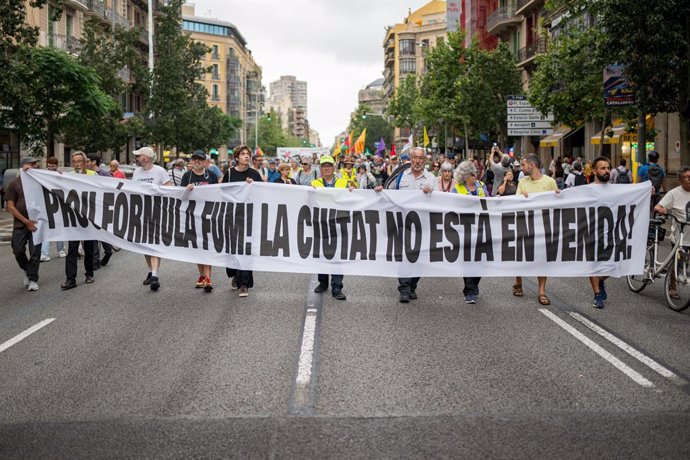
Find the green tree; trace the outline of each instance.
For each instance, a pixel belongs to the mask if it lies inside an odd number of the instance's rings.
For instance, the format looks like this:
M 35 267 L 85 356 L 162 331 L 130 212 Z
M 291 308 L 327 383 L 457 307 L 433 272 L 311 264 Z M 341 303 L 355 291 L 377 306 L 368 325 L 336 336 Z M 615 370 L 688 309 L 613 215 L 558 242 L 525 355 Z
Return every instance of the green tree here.
M 270 113 L 259 118 L 258 135 L 258 143 L 264 153 L 270 156 L 276 156 L 278 147 L 305 147 L 305 141 L 292 135 L 282 128 L 280 118 L 275 111 L 271 111 Z
M 420 96 L 415 75 L 407 75 L 401 82 L 395 93 L 394 97 L 390 100 L 387 112 L 392 118 L 394 126 L 400 128 L 405 127 L 410 128 L 414 128 L 419 121 L 417 110 L 418 101 Z
M 497 133 L 501 143 L 505 143 L 507 136 L 507 117 L 506 104 L 507 96 L 521 93 L 521 83 L 515 60 L 506 43 L 501 43 L 495 50 L 488 50 L 480 49 L 476 40 L 466 52 L 466 58 L 464 64 L 464 70 L 455 82 L 457 93 L 457 110 L 466 116 L 467 124 L 470 133 L 476 135 L 483 132 Z
M 372 114 L 370 108 L 365 104 L 360 104 L 351 118 L 348 130 L 354 132 L 357 137 L 366 127 L 367 133 L 365 143 L 365 149 L 371 153 L 375 153 L 377 149 L 375 145 L 383 137 L 386 146 L 390 147 L 393 133 L 393 128 L 384 116 Z
M 64 134 L 85 124 L 91 119 L 106 116 L 115 106 L 114 100 L 100 89 L 100 81 L 95 71 L 82 65 L 73 57 L 66 53 L 52 48 L 34 47 L 22 47 L 17 52 L 12 64 L 12 71 L 24 78 L 15 80 L 15 89 L 22 94 L 21 98 L 2 102 L 9 110 L 0 110 L 0 124 L 14 125 L 27 143 L 35 153 L 42 153 L 45 146 L 49 156 L 54 155 L 54 143 L 62 139 Z
M 157 25 L 156 30 L 157 60 L 151 80 L 151 97 L 147 99 L 147 111 L 151 116 L 147 124 L 151 139 L 164 147 L 176 147 L 183 150 L 196 149 L 197 133 L 205 129 L 202 125 L 206 106 L 207 90 L 198 81 L 209 69 L 201 65 L 202 57 L 211 50 L 201 43 L 195 42 L 181 28 L 181 7 L 184 0 L 172 0 L 169 4 L 160 8 L 160 13 L 156 20 Z

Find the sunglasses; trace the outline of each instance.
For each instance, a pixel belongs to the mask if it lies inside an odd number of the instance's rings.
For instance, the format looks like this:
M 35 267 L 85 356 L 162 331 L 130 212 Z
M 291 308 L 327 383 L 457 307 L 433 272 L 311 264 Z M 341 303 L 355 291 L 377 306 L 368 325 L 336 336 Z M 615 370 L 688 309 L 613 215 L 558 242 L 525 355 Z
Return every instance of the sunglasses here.
M 310 163 L 301 163 L 303 166 L 310 165 Z
M 434 164 L 433 166 L 434 168 L 438 168 L 441 166 L 438 164 Z

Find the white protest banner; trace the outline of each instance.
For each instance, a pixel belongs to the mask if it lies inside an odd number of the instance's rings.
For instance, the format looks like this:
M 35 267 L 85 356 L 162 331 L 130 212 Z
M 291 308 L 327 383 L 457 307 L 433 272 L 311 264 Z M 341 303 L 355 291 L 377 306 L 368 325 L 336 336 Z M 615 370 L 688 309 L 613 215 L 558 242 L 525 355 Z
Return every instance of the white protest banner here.
M 277 150 L 277 157 L 281 159 L 281 161 L 287 161 L 294 157 L 298 158 L 303 157 L 307 157 L 312 158 L 315 153 L 319 158 L 323 155 L 329 155 L 329 148 L 299 148 L 295 147 L 291 148 L 279 147 Z
M 164 187 L 103 177 L 30 170 L 22 174 L 29 217 L 39 222 L 34 240 L 101 240 L 131 251 L 175 260 L 262 271 L 345 274 L 394 277 L 423 276 L 457 277 L 464 276 L 568 276 L 641 274 L 648 231 L 650 183 L 631 185 L 615 184 L 582 186 L 555 193 L 484 199 L 440 192 L 348 190 L 259 183 L 237 183 L 202 186 L 190 191 L 180 187 Z

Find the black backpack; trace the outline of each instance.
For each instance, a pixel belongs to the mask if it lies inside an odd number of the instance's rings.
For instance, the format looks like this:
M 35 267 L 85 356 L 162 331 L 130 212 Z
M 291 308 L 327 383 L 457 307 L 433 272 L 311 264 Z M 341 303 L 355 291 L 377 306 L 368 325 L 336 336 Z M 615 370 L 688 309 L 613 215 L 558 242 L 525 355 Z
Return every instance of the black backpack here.
M 587 185 L 587 180 L 584 174 L 580 173 L 582 174 L 575 174 L 574 185 L 575 186 Z
M 629 172 L 626 168 L 622 173 L 619 169 L 619 171 L 618 175 L 617 175 L 615 183 L 618 184 L 630 184 L 631 182 L 629 174 Z
M 663 169 L 655 163 L 650 163 L 648 168 L 648 172 L 647 174 L 648 178 L 651 182 L 655 190 L 655 193 L 659 193 L 664 177 L 663 173 Z

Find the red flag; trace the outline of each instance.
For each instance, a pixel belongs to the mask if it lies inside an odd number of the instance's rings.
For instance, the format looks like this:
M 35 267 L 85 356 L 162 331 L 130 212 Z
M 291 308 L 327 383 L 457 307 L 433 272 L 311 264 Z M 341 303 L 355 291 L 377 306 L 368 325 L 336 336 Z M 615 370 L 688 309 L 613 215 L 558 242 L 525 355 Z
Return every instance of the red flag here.
M 391 153 L 390 155 L 391 157 L 396 156 L 396 146 L 393 142 L 391 148 Z

